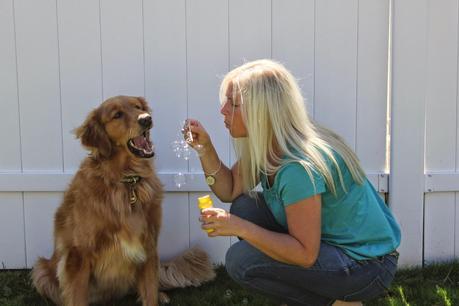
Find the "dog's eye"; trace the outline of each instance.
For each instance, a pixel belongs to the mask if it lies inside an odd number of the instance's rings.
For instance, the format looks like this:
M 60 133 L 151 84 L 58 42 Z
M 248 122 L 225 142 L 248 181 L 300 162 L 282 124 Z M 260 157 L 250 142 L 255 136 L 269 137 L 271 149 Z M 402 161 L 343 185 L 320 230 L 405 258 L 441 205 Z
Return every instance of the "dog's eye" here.
M 117 111 L 113 117 L 114 119 L 118 119 L 122 117 L 123 113 L 119 111 L 118 112 Z
M 140 109 L 142 109 L 142 107 L 138 105 L 135 105 L 135 108 Z

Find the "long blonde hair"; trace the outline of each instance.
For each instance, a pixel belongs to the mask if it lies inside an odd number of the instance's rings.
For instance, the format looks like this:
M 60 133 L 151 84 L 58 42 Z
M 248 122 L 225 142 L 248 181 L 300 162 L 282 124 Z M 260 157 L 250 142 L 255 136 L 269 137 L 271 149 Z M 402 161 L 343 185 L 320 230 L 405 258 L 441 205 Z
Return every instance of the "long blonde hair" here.
M 228 86 L 232 81 L 233 87 L 233 102 L 240 98 L 242 118 L 247 130 L 247 137 L 233 139 L 236 154 L 239 161 L 239 171 L 242 177 L 244 191 L 249 192 L 258 184 L 261 174 L 272 175 L 278 171 L 280 167 L 286 163 L 297 162 L 301 164 L 312 179 L 313 168 L 317 170 L 322 174 L 329 189 L 336 195 L 336 187 L 332 175 L 332 171 L 327 164 L 325 156 L 333 162 L 338 172 L 340 182 L 345 191 L 343 178 L 333 151 L 337 152 L 341 156 L 348 168 L 355 182 L 362 184 L 365 179 L 365 174 L 355 154 L 338 135 L 310 120 L 298 84 L 290 72 L 283 65 L 271 60 L 263 59 L 246 63 L 230 71 L 224 78 L 220 87 L 220 102 L 224 103 Z M 276 152 L 276 146 L 281 153 Z

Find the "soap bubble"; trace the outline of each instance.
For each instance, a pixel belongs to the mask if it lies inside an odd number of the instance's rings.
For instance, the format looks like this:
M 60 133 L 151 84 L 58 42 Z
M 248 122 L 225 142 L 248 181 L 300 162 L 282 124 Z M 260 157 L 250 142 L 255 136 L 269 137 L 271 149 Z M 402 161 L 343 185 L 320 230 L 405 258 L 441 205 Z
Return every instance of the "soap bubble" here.
M 176 140 L 171 143 L 172 152 L 173 151 L 174 152 L 177 158 L 186 160 L 186 161 L 190 159 L 191 155 L 192 148 L 191 147 L 185 140 Z M 203 147 L 201 145 L 197 145 L 201 147 Z
M 171 147 L 174 153 L 175 152 L 176 152 L 180 150 L 180 141 L 176 140 L 171 143 Z
M 189 159 L 191 155 L 191 150 L 189 145 L 187 143 L 186 145 L 182 147 L 181 157 L 185 160 L 189 160 Z
M 227 298 L 231 298 L 233 294 L 231 289 L 227 289 L 225 292 L 224 298 L 229 299 Z
M 203 145 L 197 144 L 193 147 L 189 144 L 193 142 L 193 138 L 192 133 L 183 129 L 179 132 L 178 132 L 176 136 L 176 140 L 172 141 L 170 145 L 172 150 L 177 158 L 187 161 L 191 158 L 192 150 L 196 152 L 197 156 L 202 156 L 203 152 Z M 177 187 L 180 188 L 185 185 L 188 179 L 194 179 L 193 175 L 187 175 L 180 172 L 174 175 L 174 182 Z M 186 141 L 184 138 L 185 135 Z
M 180 188 L 186 184 L 186 177 L 184 173 L 180 172 L 179 172 L 174 175 L 174 182 L 177 187 Z

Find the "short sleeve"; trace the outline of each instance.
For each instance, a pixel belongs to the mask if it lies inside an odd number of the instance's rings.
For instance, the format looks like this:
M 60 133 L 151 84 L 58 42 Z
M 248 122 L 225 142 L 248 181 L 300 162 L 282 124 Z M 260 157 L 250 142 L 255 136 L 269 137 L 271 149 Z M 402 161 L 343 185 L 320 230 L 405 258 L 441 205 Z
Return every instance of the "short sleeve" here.
M 301 200 L 311 197 L 317 194 L 320 194 L 326 191 L 325 182 L 323 176 L 319 173 L 317 169 L 313 167 L 311 170 L 312 178 L 301 164 L 297 162 L 292 162 L 282 167 L 279 172 L 277 180 L 279 195 L 284 206 L 287 206 L 296 203 Z

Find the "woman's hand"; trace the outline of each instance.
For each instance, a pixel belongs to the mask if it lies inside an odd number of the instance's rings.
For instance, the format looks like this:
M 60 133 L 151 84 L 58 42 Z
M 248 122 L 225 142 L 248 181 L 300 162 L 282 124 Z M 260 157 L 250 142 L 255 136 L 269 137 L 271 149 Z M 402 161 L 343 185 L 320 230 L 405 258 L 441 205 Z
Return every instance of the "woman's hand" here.
M 235 215 L 233 215 L 226 211 L 220 208 L 207 208 L 202 210 L 199 220 L 203 223 L 201 227 L 203 230 L 211 229 L 214 231 L 208 232 L 208 237 L 225 236 L 241 236 L 247 222 L 246 220 L 242 219 Z
M 184 138 L 190 146 L 197 150 L 205 148 L 204 149 L 208 148 L 211 144 L 211 140 L 209 135 L 199 121 L 194 119 L 186 119 L 182 131 Z

